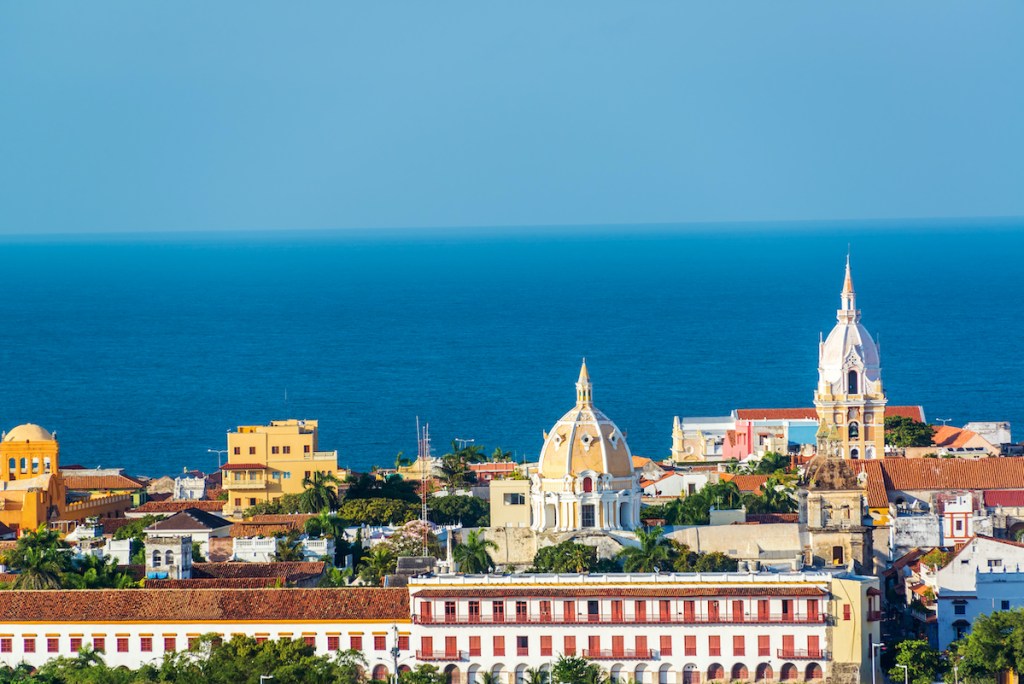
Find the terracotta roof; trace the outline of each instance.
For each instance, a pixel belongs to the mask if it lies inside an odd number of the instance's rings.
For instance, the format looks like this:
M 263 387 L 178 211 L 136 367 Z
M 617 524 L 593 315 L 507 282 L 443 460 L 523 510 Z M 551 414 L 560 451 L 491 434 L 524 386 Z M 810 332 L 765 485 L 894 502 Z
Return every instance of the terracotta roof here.
M 998 489 L 1024 489 L 1024 458 L 990 458 L 974 460 L 958 459 L 924 459 L 884 458 L 864 461 L 868 473 L 869 489 L 869 506 L 874 507 L 871 496 L 870 485 L 875 467 L 881 471 L 886 490 L 975 490 Z
M 882 461 L 877 459 L 849 461 L 852 465 L 856 462 L 855 470 L 867 473 L 866 482 L 866 492 L 867 504 L 869 508 L 888 508 L 889 504 L 887 491 L 882 466 Z
M 924 411 L 922 406 L 885 406 L 885 417 L 898 416 L 909 418 L 918 422 L 925 422 Z
M 767 524 L 794 523 L 798 522 L 798 513 L 772 513 L 752 514 L 748 513 L 746 516 L 746 523 Z
M 320 589 L 192 589 L 183 589 L 0 591 L 0 612 L 6 622 L 78 623 L 99 622 L 218 622 L 339 621 L 343 620 L 410 622 L 408 592 L 404 589 L 372 588 Z
M 290 582 L 299 582 L 319 577 L 325 572 L 326 563 L 322 561 L 291 561 L 262 563 L 254 562 L 217 562 L 193 563 L 192 578 L 201 579 L 224 578 L 276 578 L 283 577 Z
M 740 587 L 668 587 L 654 588 L 627 586 L 616 588 L 556 587 L 472 589 L 445 588 L 417 590 L 415 586 L 410 588 L 414 598 L 468 597 L 485 599 L 494 598 L 588 598 L 611 597 L 640 598 L 708 597 L 773 596 L 793 597 L 804 596 L 818 597 L 827 594 L 822 588 L 803 586 L 774 586 L 753 585 Z
M 112 535 L 119 529 L 134 522 L 137 522 L 138 519 L 125 518 L 103 518 L 99 521 L 102 527 L 104 535 Z
M 818 416 L 815 408 L 790 408 L 758 409 L 738 409 L 736 412 L 738 420 L 793 420 L 808 419 L 817 420 Z
M 65 487 L 69 490 L 89 491 L 96 490 L 113 490 L 142 489 L 146 486 L 132 478 L 122 475 L 99 475 L 75 474 L 64 476 Z
M 948 448 L 963 448 L 973 439 L 979 435 L 972 431 L 948 425 L 936 426 L 932 441 L 933 445 Z
M 218 529 L 232 525 L 231 521 L 203 510 L 196 508 L 190 507 L 171 516 L 156 522 L 146 528 L 146 532 L 180 531 L 202 531 Z
M 272 588 L 284 583 L 284 578 L 274 577 L 258 577 L 256 578 L 198 578 L 174 580 L 162 580 L 146 579 L 145 584 L 146 588 L 161 589 L 208 588 Z
M 264 464 L 248 463 L 229 463 L 221 466 L 221 470 L 265 470 L 269 468 Z
M 648 464 L 652 462 L 652 459 L 644 457 L 638 456 L 632 456 L 632 464 L 634 468 L 643 468 Z
M 983 494 L 985 507 L 992 507 L 1001 506 L 1008 507 L 1024 507 L 1024 490 L 986 490 Z
M 741 492 L 751 492 L 755 494 L 760 494 L 763 486 L 769 477 L 768 475 L 746 475 L 742 474 L 722 473 L 721 480 L 728 482 L 730 481 L 735 483 Z
M 190 508 L 194 508 L 205 511 L 220 513 L 223 509 L 226 502 L 220 501 L 207 501 L 203 500 L 193 501 L 164 500 L 166 501 L 150 501 L 143 505 L 130 510 L 133 513 L 145 513 L 162 514 L 175 513 Z
M 250 523 L 290 523 L 294 522 L 300 526 L 304 526 L 305 522 L 310 519 L 317 516 L 313 514 L 259 514 L 251 517 L 243 522 Z

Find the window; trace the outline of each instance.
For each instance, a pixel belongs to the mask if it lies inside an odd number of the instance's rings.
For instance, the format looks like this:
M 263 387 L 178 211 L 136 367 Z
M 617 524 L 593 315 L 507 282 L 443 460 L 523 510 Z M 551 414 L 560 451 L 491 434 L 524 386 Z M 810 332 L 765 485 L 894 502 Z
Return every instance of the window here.
M 954 614 L 959 615 L 966 615 L 966 601 L 958 600 L 954 602 Z
M 249 506 L 255 506 L 257 502 L 255 497 L 250 497 L 249 500 Z
M 271 453 L 274 454 L 279 454 L 280 450 L 279 446 L 272 446 L 271 449 Z
M 858 394 L 858 373 L 854 370 L 850 370 L 848 373 L 848 394 Z
M 770 656 L 770 635 L 759 635 L 758 638 L 758 656 Z
M 93 636 L 93 650 L 100 652 L 105 652 L 105 637 L 101 636 Z
M 856 422 L 851 422 L 848 427 L 848 433 L 851 440 L 859 438 L 859 424 Z
M 36 653 L 36 643 L 35 638 L 31 637 L 26 637 L 23 644 L 25 653 Z
M 672 637 L 669 635 L 660 635 L 660 648 L 661 656 L 672 656 Z
M 566 656 L 576 656 L 576 640 L 575 636 L 564 636 L 564 646 L 563 651 Z
M 378 651 L 382 651 L 386 650 L 386 635 L 374 635 L 373 640 L 374 646 L 374 650 Z M 329 640 L 329 650 L 338 650 L 337 644 L 332 649 L 330 646 L 330 637 Z
M 503 495 L 504 505 L 525 505 L 525 495 L 521 493 L 507 493 Z
M 586 504 L 581 507 L 581 517 L 582 527 L 591 528 L 595 526 L 595 506 L 592 504 Z
M 116 644 L 117 652 L 123 653 L 128 652 L 129 648 L 129 639 L 126 637 L 116 637 Z
M 362 651 L 363 647 L 363 640 L 362 635 L 350 635 L 350 648 L 353 650 Z M 308 644 L 311 645 L 315 645 L 315 642 Z
M 235 498 L 234 500 L 234 504 L 236 507 L 240 507 L 241 505 L 241 498 Z
M 693 656 L 697 655 L 696 636 L 694 635 L 686 635 L 684 638 L 684 655 L 689 656 Z
M 504 622 L 504 601 L 493 601 L 492 604 L 492 608 L 493 622 L 498 623 Z
M 174 566 L 174 555 L 172 550 L 168 550 L 165 552 L 165 556 L 164 560 L 166 566 Z
M 503 636 L 493 636 L 493 654 L 496 656 L 505 656 L 505 641 Z
M 1010 601 L 1008 600 L 1002 600 L 1001 603 L 1001 610 L 1010 610 Z
M 516 638 L 517 656 L 527 656 L 529 653 L 529 641 L 527 636 L 517 636 Z
M 955 530 L 958 532 L 962 532 L 963 528 L 963 521 L 959 519 L 955 521 Z M 991 560 L 990 562 L 990 568 L 991 566 Z
M 451 660 L 456 660 L 460 659 L 457 644 L 457 637 L 453 636 L 445 637 L 445 658 Z
M 5 653 L 11 653 L 13 650 L 13 639 L 9 637 L 0 638 L 0 652 Z
M 596 635 L 590 635 L 588 638 L 588 647 L 591 657 L 599 656 L 600 646 L 600 636 Z
M 445 623 L 452 623 L 456 621 L 456 601 L 444 601 L 444 607 Z
M 646 635 L 638 635 L 635 639 L 635 647 L 638 657 L 647 658 L 648 648 Z
M 409 635 L 400 635 L 398 640 L 398 644 L 399 650 L 409 650 L 410 646 L 409 639 Z
M 588 493 L 593 492 L 593 479 L 588 477 L 583 479 L 583 492 Z
M 552 605 L 550 600 L 544 600 L 540 602 L 540 618 L 541 622 L 551 622 L 552 618 Z
M 587 613 L 589 622 L 598 622 L 600 617 L 600 603 L 596 600 L 587 600 Z
M 646 601 L 639 600 L 635 602 L 635 622 L 642 622 L 646 621 Z
M 851 608 L 850 604 L 843 604 L 843 620 L 847 621 L 851 619 Z
M 481 637 L 477 636 L 469 636 L 469 656 L 481 656 Z
M 710 635 L 709 638 L 709 655 L 714 656 L 721 656 L 720 636 L 716 635 Z
M 433 651 L 433 641 L 432 637 L 423 636 L 425 637 L 421 637 L 420 651 L 425 655 L 431 658 Z
M 283 472 L 282 477 L 282 479 L 290 479 L 291 477 L 291 472 L 285 471 L 287 472 Z
M 255 455 L 256 453 L 256 447 L 254 446 L 250 446 L 249 449 L 249 454 L 251 455 Z
M 480 620 L 480 600 L 470 600 L 468 606 L 469 623 L 478 623 Z
M 340 650 L 340 636 L 336 635 L 328 635 L 327 639 L 328 649 L 330 651 L 336 651 Z M 376 642 L 376 636 L 375 639 Z
M 307 444 L 303 446 L 304 453 L 310 453 L 311 451 L 311 446 Z
M 82 637 L 72 636 L 74 637 L 70 637 L 70 649 L 73 653 L 79 651 L 82 647 Z
M 153 649 L 152 636 L 141 636 L 140 639 L 140 650 L 143 652 L 151 652 Z
M 47 637 L 47 653 L 55 653 L 59 652 L 59 638 L 53 637 Z
M 832 558 L 833 565 L 844 565 L 844 551 L 842 546 L 833 546 L 833 560 Z
M 152 567 L 156 568 L 161 566 L 162 560 L 162 555 L 159 550 L 154 550 L 152 553 Z
M 1002 559 L 990 559 L 986 562 L 989 568 L 1000 567 L 1002 566 Z
M 745 637 L 741 635 L 733 635 L 733 656 L 745 656 Z
M 528 618 L 527 603 L 526 601 L 516 601 L 515 604 L 516 618 L 516 622 L 522 623 L 523 622 L 527 622 Z
M 172 652 L 176 650 L 176 637 L 172 636 L 165 636 L 163 640 L 164 644 L 163 648 L 165 652 Z
M 290 446 L 283 446 L 282 451 L 285 454 L 289 454 L 291 453 Z
M 240 455 L 241 451 L 241 448 L 237 446 L 233 448 L 233 454 L 236 455 Z
M 575 622 L 576 618 L 576 612 L 575 601 L 568 600 L 563 602 L 563 621 L 567 623 Z
M 541 635 L 540 640 L 540 656 L 552 656 L 553 654 L 552 637 L 549 635 Z

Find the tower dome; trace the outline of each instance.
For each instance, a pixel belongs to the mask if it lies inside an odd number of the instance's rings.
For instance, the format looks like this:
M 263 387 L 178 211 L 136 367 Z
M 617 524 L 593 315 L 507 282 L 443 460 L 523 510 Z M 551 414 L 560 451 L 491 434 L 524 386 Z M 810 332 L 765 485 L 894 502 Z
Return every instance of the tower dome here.
M 624 436 L 613 422 L 592 404 L 592 386 L 584 359 L 577 384 L 577 403 L 572 409 L 560 418 L 545 436 L 538 469 L 542 478 L 558 478 L 566 476 L 577 476 L 585 472 L 608 474 L 618 477 L 629 477 L 633 475 L 632 456 Z
M 577 395 L 576 405 L 556 422 L 549 433 L 545 433 L 537 471 L 532 477 L 531 490 L 533 527 L 537 530 L 573 531 L 586 528 L 611 529 L 632 529 L 638 525 L 640 494 L 633 468 L 632 456 L 624 435 L 610 419 L 592 405 L 592 385 L 584 359 L 576 385 Z
M 8 442 L 25 442 L 48 441 L 54 441 L 54 436 L 44 428 L 38 425 L 29 423 L 16 426 L 3 435 L 3 441 Z
M 880 357 L 877 345 L 861 322 L 861 312 L 856 307 L 856 296 L 853 286 L 849 258 L 847 258 L 844 286 L 841 295 L 841 307 L 837 312 L 837 323 L 828 336 L 819 346 L 819 391 L 830 391 L 834 394 L 846 393 L 861 394 L 868 383 L 881 383 Z M 851 370 L 857 375 L 850 375 Z

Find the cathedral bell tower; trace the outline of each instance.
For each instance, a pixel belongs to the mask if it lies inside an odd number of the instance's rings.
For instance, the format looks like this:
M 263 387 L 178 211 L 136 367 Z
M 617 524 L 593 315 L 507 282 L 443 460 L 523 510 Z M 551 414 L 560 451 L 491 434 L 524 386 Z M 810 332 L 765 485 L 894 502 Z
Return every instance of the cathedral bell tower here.
M 819 342 L 819 378 L 814 400 L 819 422 L 817 437 L 817 454 L 838 458 L 878 458 L 884 454 L 884 411 L 886 399 L 882 383 L 878 345 L 861 323 L 861 312 L 856 307 L 856 296 L 853 285 L 849 257 L 847 258 L 844 284 L 841 295 L 841 307 L 837 312 L 837 323 L 828 336 Z

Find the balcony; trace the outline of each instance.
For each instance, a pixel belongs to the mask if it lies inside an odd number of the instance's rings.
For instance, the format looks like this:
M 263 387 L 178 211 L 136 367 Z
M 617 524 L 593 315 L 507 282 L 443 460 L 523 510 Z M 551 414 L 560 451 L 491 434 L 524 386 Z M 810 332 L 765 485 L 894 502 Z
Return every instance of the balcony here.
M 312 460 L 316 461 L 321 460 L 337 460 L 338 451 L 318 451 L 310 453 L 303 453 L 303 460 Z
M 812 650 L 804 649 L 778 649 L 777 653 L 777 657 L 781 659 L 792 660 L 830 660 L 829 651 L 818 649 Z
M 582 652 L 583 657 L 587 659 L 598 660 L 654 660 L 654 651 L 650 649 L 641 650 L 619 649 L 600 649 L 596 650 L 584 649 Z
M 413 623 L 424 625 L 525 624 L 553 624 L 558 625 L 583 624 L 678 625 L 776 624 L 832 624 L 832 618 L 827 612 L 809 615 L 779 614 L 746 614 L 739 616 L 720 615 L 716 616 L 699 614 L 649 615 L 640 619 L 615 613 L 586 613 L 578 614 L 571 619 L 545 613 L 531 613 L 504 616 L 497 619 L 491 616 L 465 615 L 413 615 Z
M 882 611 L 874 610 L 872 611 L 868 611 L 867 616 L 867 621 L 880 621 L 883 616 Z
M 261 490 L 265 490 L 267 484 L 266 480 L 261 479 L 259 480 L 240 480 L 236 481 L 230 480 L 225 483 L 225 488 L 230 491 Z
M 416 650 L 416 659 L 422 661 L 444 662 L 461 661 L 467 659 L 465 651 L 449 651 L 445 650 L 439 651 L 428 651 Z

